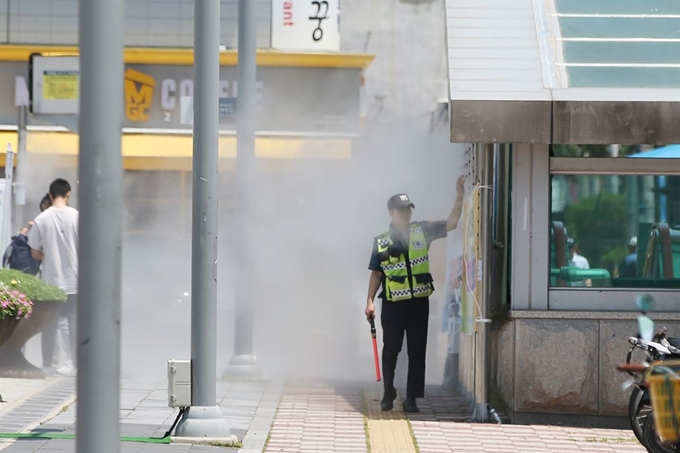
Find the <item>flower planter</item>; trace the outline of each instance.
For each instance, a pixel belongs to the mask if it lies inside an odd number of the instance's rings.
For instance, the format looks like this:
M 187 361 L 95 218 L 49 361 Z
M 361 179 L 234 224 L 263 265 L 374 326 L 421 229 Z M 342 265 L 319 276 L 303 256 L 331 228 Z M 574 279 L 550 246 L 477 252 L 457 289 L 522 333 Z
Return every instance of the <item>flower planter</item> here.
M 21 350 L 28 340 L 44 330 L 46 326 L 56 318 L 63 302 L 55 301 L 33 301 L 33 313 L 27 318 L 19 320 L 4 342 L 0 341 L 0 378 L 18 378 L 41 379 L 45 378 L 44 372 L 26 360 Z M 0 340 L 3 335 L 0 331 Z
M 17 326 L 19 322 L 19 320 L 15 318 L 10 318 L 0 319 L 0 346 L 6 342 L 10 337 Z

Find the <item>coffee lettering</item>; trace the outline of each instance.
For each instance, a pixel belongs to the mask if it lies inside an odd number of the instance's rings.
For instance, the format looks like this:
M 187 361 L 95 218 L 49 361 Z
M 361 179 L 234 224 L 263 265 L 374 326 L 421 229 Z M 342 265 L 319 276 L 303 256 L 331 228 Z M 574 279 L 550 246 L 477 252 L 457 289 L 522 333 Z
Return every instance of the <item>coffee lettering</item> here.
M 160 101 L 161 107 L 164 112 L 163 121 L 168 122 L 172 121 L 172 112 L 179 107 L 179 100 L 183 97 L 193 97 L 194 83 L 192 79 L 183 79 L 179 80 L 171 78 L 166 78 L 161 81 L 161 97 Z M 220 80 L 219 85 L 219 96 L 223 98 L 238 98 L 238 82 L 235 80 Z M 258 111 L 262 111 L 263 92 L 264 88 L 262 81 L 256 81 L 256 98 Z M 138 115 L 136 110 L 134 114 Z
M 163 110 L 171 110 L 175 108 L 176 102 L 176 98 L 175 94 L 177 89 L 177 82 L 173 79 L 164 79 L 161 84 L 161 106 Z
M 179 87 L 180 97 L 193 97 L 193 80 L 189 79 L 183 79 L 180 83 L 180 89 Z

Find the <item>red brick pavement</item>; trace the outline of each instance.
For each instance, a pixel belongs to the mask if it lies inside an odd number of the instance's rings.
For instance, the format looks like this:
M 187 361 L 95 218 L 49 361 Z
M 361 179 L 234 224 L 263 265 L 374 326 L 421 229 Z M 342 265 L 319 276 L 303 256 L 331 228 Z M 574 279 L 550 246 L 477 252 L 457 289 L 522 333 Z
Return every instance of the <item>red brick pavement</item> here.
M 503 425 L 462 423 L 472 416 L 466 399 L 452 394 L 438 386 L 428 386 L 425 399 L 419 400 L 420 414 L 407 414 L 409 419 L 421 453 L 489 453 L 624 453 L 646 453 L 645 448 L 636 440 L 631 430 L 609 430 L 537 425 Z
M 270 432 L 269 440 L 265 449 L 266 453 L 282 452 L 299 453 L 324 453 L 329 452 L 365 453 L 367 450 L 362 409 L 361 385 L 336 385 L 316 380 L 310 381 L 297 381 L 288 385 L 285 389 Z
M 470 414 L 465 400 L 435 388 L 426 390 L 427 398 L 419 401 L 421 413 L 407 415 L 421 453 L 645 453 L 645 449 L 639 444 L 630 430 L 612 430 L 535 425 L 503 425 L 464 423 Z M 362 403 L 362 393 L 360 384 L 349 384 L 339 385 L 317 380 L 297 381 L 286 387 L 272 427 L 266 453 L 282 452 L 293 453 L 328 453 L 332 452 L 363 453 L 367 452 L 364 422 L 364 415 L 368 406 Z M 371 386 L 366 386 L 369 393 L 376 389 Z M 378 435 L 371 442 L 380 440 Z
M 631 431 L 621 430 L 609 430 L 533 425 L 529 426 L 519 425 L 505 425 L 479 424 L 432 421 L 410 421 L 421 453 L 578 453 L 645 453 L 646 449 L 638 443 Z

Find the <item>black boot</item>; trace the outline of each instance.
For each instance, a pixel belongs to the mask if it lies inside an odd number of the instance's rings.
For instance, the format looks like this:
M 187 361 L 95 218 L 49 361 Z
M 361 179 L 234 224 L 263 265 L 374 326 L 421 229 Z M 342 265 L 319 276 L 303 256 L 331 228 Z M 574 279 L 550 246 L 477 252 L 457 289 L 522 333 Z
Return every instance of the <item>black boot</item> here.
M 381 401 L 381 411 L 389 411 L 393 409 L 393 403 L 397 396 L 396 388 L 392 387 L 392 391 L 385 390 L 383 398 Z
M 417 413 L 419 412 L 419 408 L 417 407 L 416 400 L 415 398 L 407 397 L 404 402 L 403 405 L 403 411 L 406 413 Z

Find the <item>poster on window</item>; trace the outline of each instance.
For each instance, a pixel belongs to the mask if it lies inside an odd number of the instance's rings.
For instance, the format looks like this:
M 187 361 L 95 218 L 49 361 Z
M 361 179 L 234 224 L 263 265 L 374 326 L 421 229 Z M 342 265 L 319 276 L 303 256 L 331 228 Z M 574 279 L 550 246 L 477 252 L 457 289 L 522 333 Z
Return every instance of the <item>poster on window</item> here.
M 272 0 L 272 22 L 271 47 L 276 50 L 293 51 L 305 51 L 336 52 L 340 51 L 340 0 Z
M 462 224 L 463 242 L 462 284 L 461 305 L 460 311 L 461 321 L 461 332 L 465 335 L 473 335 L 475 327 L 474 323 L 477 316 L 477 312 L 478 288 L 477 283 L 478 255 L 479 245 L 478 241 L 479 227 L 479 193 L 478 188 L 476 185 L 469 196 L 465 198 L 463 206 Z
M 454 354 L 458 352 L 458 346 L 456 342 L 457 335 L 461 328 L 461 319 L 460 312 L 462 299 L 463 281 L 463 236 L 458 228 L 448 233 L 447 242 L 446 271 L 445 277 L 446 301 L 443 316 L 443 331 L 448 334 L 448 341 L 447 350 L 448 354 Z
M 466 335 L 474 334 L 475 321 L 477 317 L 478 277 L 477 273 L 478 265 L 478 222 L 479 192 L 476 187 L 464 199 L 462 213 L 458 228 L 449 234 L 447 240 L 446 283 L 446 300 L 443 323 L 448 335 L 448 354 L 458 353 L 456 339 L 459 332 Z

